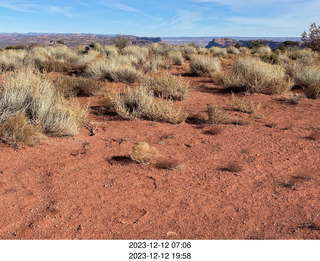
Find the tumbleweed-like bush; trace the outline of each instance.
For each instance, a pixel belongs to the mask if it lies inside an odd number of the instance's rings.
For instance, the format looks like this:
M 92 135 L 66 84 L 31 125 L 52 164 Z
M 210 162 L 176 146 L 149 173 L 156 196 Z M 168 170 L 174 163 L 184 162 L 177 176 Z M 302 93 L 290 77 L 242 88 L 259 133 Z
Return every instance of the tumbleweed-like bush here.
M 251 92 L 263 93 L 268 94 L 279 94 L 287 91 L 291 89 L 293 85 L 292 81 L 286 77 L 285 70 L 282 66 L 269 64 L 255 59 L 243 58 L 235 61 L 232 72 L 224 76 L 223 81 L 225 87 L 235 87 Z
M 176 76 L 169 74 L 163 74 L 161 75 L 145 76 L 142 81 L 142 85 L 146 87 L 149 90 L 153 91 L 156 96 L 169 99 L 180 100 L 184 100 L 186 97 L 188 92 L 189 86 L 189 82 L 181 77 L 182 76 Z
M 132 147 L 130 155 L 131 159 L 141 164 L 146 164 L 148 163 L 158 156 L 158 150 L 154 147 L 150 146 L 147 142 L 140 142 L 138 143 Z
M 190 73 L 194 75 L 201 76 L 210 76 L 210 75 L 220 71 L 221 67 L 220 68 L 220 63 L 217 59 L 204 56 L 199 56 L 192 58 L 190 64 Z
M 4 122 L 10 117 L 23 112 L 32 124 L 36 125 L 40 125 L 44 133 L 53 135 L 62 136 L 75 135 L 78 129 L 85 121 L 87 114 L 86 110 L 81 109 L 78 103 L 68 101 L 57 93 L 53 85 L 52 81 L 29 68 L 25 68 L 5 75 L 2 82 L 0 90 L 1 94 L 0 101 L 0 122 Z
M 303 67 L 301 69 L 296 71 L 295 78 L 296 83 L 302 85 L 304 89 L 305 95 L 309 98 L 315 99 L 320 98 L 320 67 L 315 65 L 311 66 Z
M 165 122 L 175 124 L 181 123 L 186 120 L 187 115 L 180 106 L 177 110 L 174 106 L 173 101 L 169 100 L 157 99 L 154 95 L 152 91 L 148 90 L 144 86 L 140 86 L 134 89 L 130 87 L 124 95 L 118 95 L 112 98 L 113 106 L 115 110 L 122 118 L 130 120 L 138 118 L 150 120 L 154 121 Z

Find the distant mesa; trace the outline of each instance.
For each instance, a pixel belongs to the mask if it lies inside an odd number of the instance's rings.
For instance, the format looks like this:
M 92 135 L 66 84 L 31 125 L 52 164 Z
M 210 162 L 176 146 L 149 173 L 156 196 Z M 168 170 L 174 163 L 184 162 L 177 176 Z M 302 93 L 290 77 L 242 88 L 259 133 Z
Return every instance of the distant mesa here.
M 163 43 L 162 39 L 159 37 L 136 37 L 136 39 L 131 42 L 134 44 L 142 44 L 159 43 Z
M 69 47 L 73 47 L 81 45 L 85 46 L 90 44 L 94 42 L 104 45 L 112 44 L 112 40 L 115 35 L 101 34 L 77 34 L 67 33 L 63 34 L 43 33 L 28 33 L 24 34 L 20 33 L 10 33 L 12 34 L 4 33 L 0 33 L 0 47 L 3 48 L 10 45 L 14 46 L 21 45 L 27 45 L 36 43 L 41 45 L 44 44 L 53 44 L 57 43 L 62 42 Z M 130 40 L 132 44 L 139 45 L 143 45 L 147 44 L 156 43 L 162 44 L 164 43 L 160 37 L 139 37 L 131 35 L 126 35 Z
M 216 47 L 220 47 L 222 48 L 231 46 L 235 46 L 238 42 L 242 47 L 247 47 L 251 45 L 254 41 L 258 41 L 262 44 L 268 46 L 272 49 L 274 49 L 279 47 L 284 44 L 282 43 L 285 41 L 274 41 L 266 39 L 243 40 L 238 40 L 229 38 L 213 38 L 213 40 L 209 42 L 206 48 Z

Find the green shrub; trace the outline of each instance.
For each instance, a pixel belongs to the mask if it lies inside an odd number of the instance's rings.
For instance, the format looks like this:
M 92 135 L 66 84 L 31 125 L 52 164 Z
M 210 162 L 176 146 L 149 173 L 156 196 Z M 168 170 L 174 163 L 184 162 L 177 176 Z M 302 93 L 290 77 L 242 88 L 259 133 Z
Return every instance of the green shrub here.
M 119 49 L 120 51 L 120 52 L 126 47 L 130 44 L 131 41 L 130 40 L 127 36 L 118 34 L 118 35 L 115 36 L 112 40 L 113 45 Z
M 260 58 L 262 61 L 267 63 L 274 64 L 279 64 L 280 62 L 279 57 L 275 54 L 263 54 L 265 55 L 261 55 Z
M 309 33 L 308 34 L 305 30 L 302 34 L 302 40 L 305 46 L 309 47 L 310 48 L 314 51 L 320 52 L 320 24 L 318 27 L 314 21 L 310 26 L 309 31 Z

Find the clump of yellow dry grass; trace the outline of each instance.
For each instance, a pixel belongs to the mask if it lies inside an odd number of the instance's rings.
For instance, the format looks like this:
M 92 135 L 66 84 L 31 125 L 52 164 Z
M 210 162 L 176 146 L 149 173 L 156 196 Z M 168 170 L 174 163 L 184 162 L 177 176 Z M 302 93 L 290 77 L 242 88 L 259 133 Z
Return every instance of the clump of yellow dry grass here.
M 142 81 L 142 85 L 147 88 L 147 90 L 153 91 L 153 92 L 156 96 L 168 99 L 179 100 L 184 100 L 186 97 L 190 86 L 188 81 L 184 79 L 180 76 L 175 76 L 167 73 L 167 74 L 147 76 L 144 77 Z
M 261 104 L 260 103 L 256 104 L 251 100 L 252 101 L 246 101 L 242 99 L 238 98 L 237 99 L 233 93 L 232 94 L 231 99 L 226 99 L 226 104 L 236 111 L 240 111 L 242 112 L 251 114 L 256 112 L 260 107 Z
M 137 118 L 146 119 L 154 121 L 165 122 L 175 124 L 181 123 L 186 120 L 187 115 L 181 107 L 176 109 L 172 100 L 165 100 L 156 98 L 153 93 L 142 86 L 138 86 L 136 89 L 129 88 L 124 95 L 117 95 L 112 98 L 113 106 L 116 111 L 122 118 L 130 120 Z
M 35 126 L 40 126 L 44 133 L 58 136 L 75 135 L 79 127 L 86 121 L 87 111 L 81 108 L 79 104 L 75 102 L 69 102 L 57 93 L 53 85 L 52 81 L 29 68 L 25 68 L 5 75 L 4 76 L 0 89 L 1 94 L 0 101 L 0 123 L 4 123 L 13 115 L 18 115 L 24 112 L 29 122 L 29 123 Z M 22 126 L 22 116 L 16 116 Z M 16 121 L 11 121 L 12 125 Z M 5 128 L 9 128 L 7 124 Z
M 4 121 L 0 125 L 0 137 L 1 141 L 10 145 L 16 148 L 22 145 L 26 145 L 31 146 L 36 145 L 45 140 L 45 136 L 43 135 L 41 126 L 32 124 L 24 112 L 17 112 L 17 113 L 9 117 Z
M 141 164 L 146 164 L 148 163 L 158 156 L 158 150 L 154 147 L 150 146 L 147 142 L 140 142 L 138 143 L 132 147 L 130 155 L 131 159 Z
M 136 69 L 132 64 L 130 57 L 118 55 L 109 59 L 97 59 L 90 62 L 86 67 L 85 74 L 91 77 L 98 78 L 105 78 L 111 81 L 118 82 L 125 82 L 132 83 L 137 80 L 141 78 L 141 72 Z
M 268 94 L 280 94 L 287 91 L 291 89 L 293 85 L 292 81 L 286 77 L 284 68 L 278 65 L 274 65 L 255 59 L 242 58 L 235 61 L 234 66 L 232 72 L 224 76 L 223 81 L 225 87 L 236 87 L 251 92 L 263 93 Z
M 305 95 L 309 98 L 316 99 L 320 98 L 320 66 L 312 65 L 313 66 L 308 66 L 295 71 L 295 75 L 294 76 L 296 83 L 302 85 L 304 88 Z
M 190 62 L 190 73 L 194 75 L 201 76 L 209 76 L 220 71 L 221 67 L 220 68 L 220 63 L 218 59 L 205 56 L 195 56 L 197 57 L 193 57 Z
M 219 107 L 213 104 L 208 104 L 207 107 L 208 118 L 208 122 L 212 124 L 226 124 L 230 122 L 230 115 L 223 110 L 219 108 Z
M 59 76 L 54 82 L 55 87 L 56 87 L 58 92 L 62 94 L 64 97 L 85 96 L 92 96 L 98 94 L 98 92 L 102 90 L 104 85 L 104 82 L 94 79 L 82 77 L 63 76 Z

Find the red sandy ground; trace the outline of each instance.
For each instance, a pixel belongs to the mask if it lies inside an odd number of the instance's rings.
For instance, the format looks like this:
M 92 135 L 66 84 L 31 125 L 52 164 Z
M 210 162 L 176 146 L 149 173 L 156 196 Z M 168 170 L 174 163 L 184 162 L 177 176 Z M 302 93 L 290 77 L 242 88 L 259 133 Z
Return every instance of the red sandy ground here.
M 256 118 L 252 115 L 228 110 L 232 115 L 249 122 L 249 125 L 221 125 L 222 131 L 219 135 L 209 135 L 204 133 L 211 126 L 188 123 L 177 125 L 140 120 L 125 121 L 114 115 L 102 115 L 90 114 L 91 127 L 97 127 L 94 136 L 89 136 L 88 129 L 82 128 L 75 137 L 63 138 L 49 138 L 48 142 L 40 146 L 23 148 L 16 151 L 4 144 L 0 144 L 0 239 L 320 239 L 320 218 L 316 218 L 320 211 L 319 174 L 320 167 L 319 142 L 307 138 L 310 134 L 320 130 L 320 100 L 303 99 L 297 106 L 279 101 L 282 95 L 258 95 L 244 96 L 262 104 L 256 115 L 265 115 L 263 119 Z M 190 82 L 192 87 L 187 100 L 182 102 L 188 111 L 206 115 L 206 104 L 213 103 L 227 109 L 225 98 L 230 97 L 207 78 L 191 77 Z M 175 170 L 157 169 L 156 164 L 140 165 L 131 161 L 128 156 L 133 145 L 140 141 L 145 141 L 158 149 L 162 159 L 178 159 L 181 163 L 180 168 Z M 243 169 L 236 173 L 224 170 L 228 163 L 235 161 L 242 165 Z M 97 106 L 97 97 L 79 99 L 82 105 L 90 101 L 92 107 Z M 175 135 L 170 139 L 162 139 L 167 134 Z M 264 126 L 273 123 L 272 128 Z

